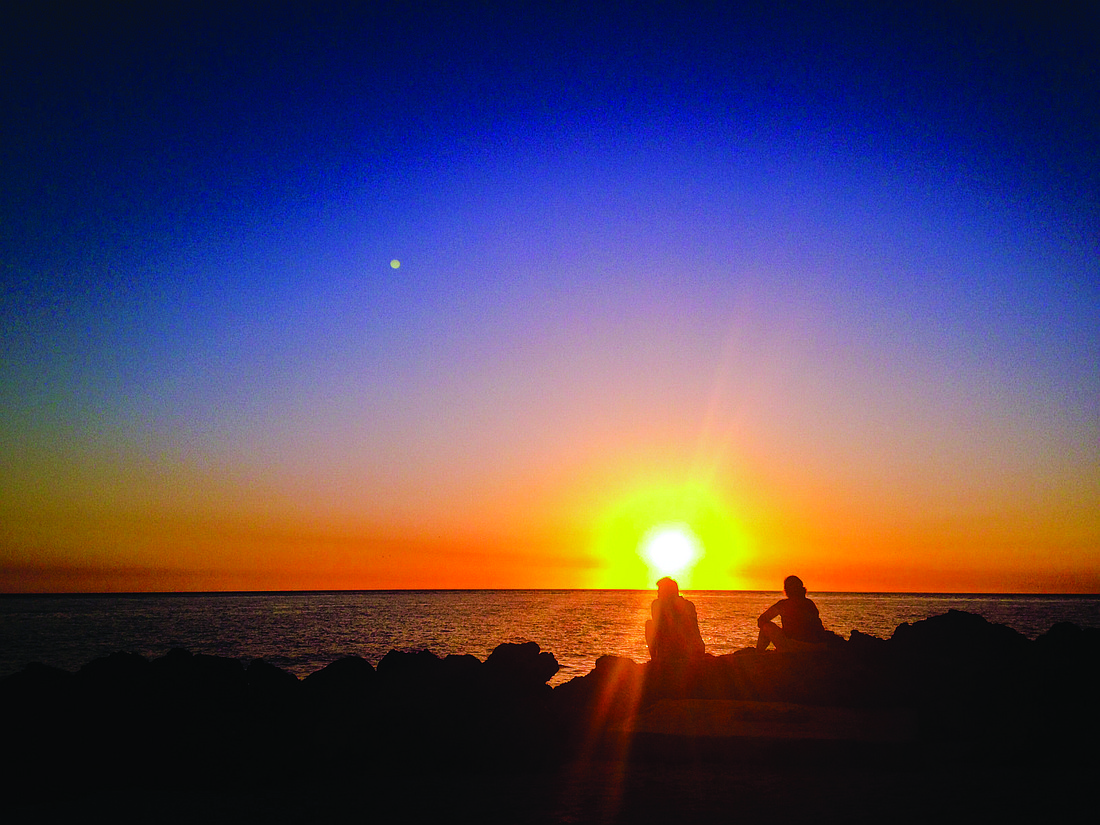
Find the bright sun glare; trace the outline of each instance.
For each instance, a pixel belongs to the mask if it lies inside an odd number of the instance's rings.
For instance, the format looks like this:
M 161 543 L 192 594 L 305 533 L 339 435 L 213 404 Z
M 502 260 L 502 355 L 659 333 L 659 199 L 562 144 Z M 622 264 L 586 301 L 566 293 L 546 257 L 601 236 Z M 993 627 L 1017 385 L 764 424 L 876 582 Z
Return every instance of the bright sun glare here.
M 740 567 L 749 556 L 749 537 L 722 497 L 704 483 L 685 482 L 677 484 L 641 484 L 621 491 L 608 501 L 595 523 L 591 553 L 596 562 L 587 586 L 611 589 L 651 589 L 662 576 L 673 576 L 683 589 L 742 589 L 745 585 L 740 576 Z
M 640 551 L 646 562 L 657 576 L 684 576 L 702 554 L 699 540 L 688 525 L 681 523 L 658 525 L 646 533 L 641 542 Z

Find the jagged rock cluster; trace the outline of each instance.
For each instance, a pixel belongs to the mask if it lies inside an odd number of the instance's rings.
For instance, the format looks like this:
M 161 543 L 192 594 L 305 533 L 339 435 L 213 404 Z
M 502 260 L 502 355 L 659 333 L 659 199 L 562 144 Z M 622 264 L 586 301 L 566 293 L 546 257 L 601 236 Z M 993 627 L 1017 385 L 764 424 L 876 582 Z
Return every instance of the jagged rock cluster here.
M 483 663 L 474 656 L 392 651 L 375 666 L 358 657 L 343 658 L 301 680 L 261 659 L 249 663 L 177 650 L 151 661 L 134 654 L 120 653 L 88 663 L 75 674 L 36 664 L 0 682 L 7 750 L 21 762 L 11 776 L 28 780 L 91 775 L 172 773 L 197 777 L 364 763 L 385 766 L 533 765 L 565 759 L 614 730 L 629 715 L 667 698 L 745 700 L 856 708 L 912 708 L 917 715 L 921 742 L 983 743 L 987 748 L 1037 753 L 1100 732 L 1095 687 L 1100 670 L 1100 631 L 1059 624 L 1035 641 L 970 613 L 954 612 L 899 627 L 888 641 L 853 631 L 851 638 L 814 653 L 783 654 L 748 651 L 703 659 L 690 666 L 663 669 L 619 657 L 601 657 L 592 672 L 552 689 L 546 682 L 559 670 L 555 658 L 532 643 L 499 645 Z

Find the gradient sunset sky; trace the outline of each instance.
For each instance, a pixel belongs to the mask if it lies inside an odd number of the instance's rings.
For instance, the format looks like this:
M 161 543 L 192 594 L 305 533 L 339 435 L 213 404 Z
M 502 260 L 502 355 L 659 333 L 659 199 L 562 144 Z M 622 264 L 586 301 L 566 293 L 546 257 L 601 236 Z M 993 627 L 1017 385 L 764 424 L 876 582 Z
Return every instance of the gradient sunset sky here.
M 1100 35 L 1084 15 L 1052 2 L 1022 13 L 1011 4 L 402 3 L 221 4 L 9 4 L 0 15 L 0 591 L 653 587 L 655 572 L 637 552 L 644 536 L 663 525 L 686 525 L 698 541 L 697 564 L 680 575 L 684 587 L 775 589 L 793 572 L 813 591 L 1100 592 Z

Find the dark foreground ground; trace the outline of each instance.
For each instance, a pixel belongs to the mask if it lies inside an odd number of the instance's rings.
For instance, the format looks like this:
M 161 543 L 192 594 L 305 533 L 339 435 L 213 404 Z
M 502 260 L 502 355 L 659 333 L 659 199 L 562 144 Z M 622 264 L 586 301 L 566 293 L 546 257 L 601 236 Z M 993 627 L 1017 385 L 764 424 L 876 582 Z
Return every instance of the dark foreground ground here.
M 551 690 L 546 684 L 558 665 L 535 645 L 501 645 L 488 660 L 394 652 L 375 668 L 360 659 L 343 659 L 302 681 L 259 660 L 248 664 L 178 651 L 155 661 L 123 653 L 90 663 L 75 674 L 34 666 L 0 683 L 5 768 L 0 776 L 0 819 L 4 822 L 349 822 L 684 823 L 758 820 L 772 822 L 1094 822 L 1097 770 L 1099 632 L 1061 625 L 1035 642 L 971 614 L 952 613 L 900 628 L 889 641 L 859 635 L 814 654 L 749 653 L 708 658 L 687 669 L 661 671 L 623 659 L 603 657 L 593 672 Z
M 435 769 L 424 771 L 346 765 L 326 772 L 240 779 L 214 776 L 184 785 L 170 780 L 133 782 L 125 776 L 95 787 L 76 785 L 53 787 L 41 797 L 3 805 L 3 821 L 15 823 L 104 821 L 113 822 L 224 823 L 395 822 L 608 823 L 821 822 L 1066 822 L 1095 822 L 1096 763 L 1067 763 L 1047 770 L 970 760 L 959 753 L 953 761 L 933 767 L 906 760 L 875 763 L 837 759 L 790 764 L 684 759 L 586 759 L 538 769 Z

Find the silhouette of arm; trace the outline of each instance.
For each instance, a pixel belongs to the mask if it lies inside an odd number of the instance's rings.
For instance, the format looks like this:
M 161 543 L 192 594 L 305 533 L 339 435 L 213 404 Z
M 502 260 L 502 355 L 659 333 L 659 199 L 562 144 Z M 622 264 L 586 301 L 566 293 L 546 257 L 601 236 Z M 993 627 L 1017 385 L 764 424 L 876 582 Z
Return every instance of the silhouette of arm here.
M 758 619 L 758 626 L 762 626 L 766 624 L 776 617 L 782 614 L 782 606 L 787 602 L 784 598 L 763 612 Z

